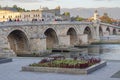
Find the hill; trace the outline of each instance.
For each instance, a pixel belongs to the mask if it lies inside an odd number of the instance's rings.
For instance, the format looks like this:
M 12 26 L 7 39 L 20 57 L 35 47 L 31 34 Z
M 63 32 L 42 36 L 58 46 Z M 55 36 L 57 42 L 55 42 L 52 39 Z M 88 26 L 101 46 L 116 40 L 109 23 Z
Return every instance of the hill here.
M 72 9 L 65 8 L 61 9 L 61 13 L 66 12 L 70 12 L 71 16 L 75 16 L 79 15 L 80 17 L 87 18 L 92 17 L 95 10 L 97 10 L 100 16 L 101 16 L 105 13 L 109 13 L 108 14 L 111 18 L 120 19 L 120 8 L 116 7 L 117 8 L 108 8 L 102 7 L 100 8 L 70 8 Z

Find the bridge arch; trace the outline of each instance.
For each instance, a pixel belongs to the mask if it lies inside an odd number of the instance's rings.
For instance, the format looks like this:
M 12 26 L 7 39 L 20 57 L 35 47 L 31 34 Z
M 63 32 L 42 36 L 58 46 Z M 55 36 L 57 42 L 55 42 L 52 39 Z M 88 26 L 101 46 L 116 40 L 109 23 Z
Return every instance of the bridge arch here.
M 99 28 L 99 35 L 100 37 L 103 36 L 103 31 L 101 25 Z
M 51 28 L 50 28 L 46 29 L 47 30 L 43 33 L 46 35 L 46 47 L 48 48 L 52 48 L 57 45 L 59 44 L 57 43 L 59 43 L 57 34 L 55 30 Z
M 87 26 L 84 30 L 84 32 L 83 33 L 88 35 L 88 40 L 91 40 L 92 38 L 92 33 L 91 29 Z
M 29 41 L 26 35 L 22 30 L 17 29 L 12 31 L 7 35 L 9 36 L 7 36 L 10 47 L 16 54 L 16 55 L 21 54 L 26 54 L 29 50 Z
M 107 26 L 106 30 L 108 33 L 109 36 L 110 34 L 110 28 L 108 27 Z
M 116 29 L 113 29 L 113 35 L 116 35 L 117 33 Z
M 71 28 L 68 29 L 67 34 L 68 35 L 70 36 L 70 44 L 73 45 L 76 43 L 77 39 L 77 33 L 75 29 L 71 27 Z

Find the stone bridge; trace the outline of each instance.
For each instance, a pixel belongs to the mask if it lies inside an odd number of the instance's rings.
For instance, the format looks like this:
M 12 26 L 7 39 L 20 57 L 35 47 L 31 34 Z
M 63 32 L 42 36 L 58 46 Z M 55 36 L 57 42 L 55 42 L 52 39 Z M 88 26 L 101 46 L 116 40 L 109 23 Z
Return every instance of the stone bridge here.
M 119 34 L 119 27 L 108 24 L 103 23 L 87 22 L 3 22 L 1 23 L 0 24 L 0 49 L 2 53 L 0 54 L 7 55 L 22 54 L 38 52 L 38 53 L 42 51 L 47 51 L 45 50 L 50 49 L 56 47 L 67 47 L 77 45 L 82 45 L 97 41 L 101 40 L 100 39 L 100 36 L 116 35 Z

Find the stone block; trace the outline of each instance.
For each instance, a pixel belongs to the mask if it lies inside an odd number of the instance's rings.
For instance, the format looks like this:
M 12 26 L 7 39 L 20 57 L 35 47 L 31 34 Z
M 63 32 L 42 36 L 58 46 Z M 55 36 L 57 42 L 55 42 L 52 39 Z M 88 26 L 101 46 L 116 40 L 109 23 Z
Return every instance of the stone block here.
M 70 37 L 71 36 L 67 35 L 62 36 L 64 35 L 60 36 L 59 37 L 59 45 L 64 46 L 70 46 Z
M 47 72 L 52 73 L 61 73 L 74 74 L 87 74 L 92 73 L 92 72 L 105 66 L 106 66 L 106 62 L 105 61 L 101 61 L 101 62 L 94 65 L 90 67 L 84 69 L 80 69 L 76 68 L 78 69 L 74 68 L 63 68 L 49 67 L 38 67 L 26 66 L 22 67 L 22 71 L 26 71 L 37 72 L 45 72 L 49 73 Z

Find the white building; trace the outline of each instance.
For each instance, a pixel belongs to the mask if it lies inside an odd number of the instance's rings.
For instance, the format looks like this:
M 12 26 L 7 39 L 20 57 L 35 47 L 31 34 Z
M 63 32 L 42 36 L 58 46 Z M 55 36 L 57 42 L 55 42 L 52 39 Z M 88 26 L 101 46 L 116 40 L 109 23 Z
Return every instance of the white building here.
M 40 8 L 39 10 L 35 10 L 28 12 L 16 12 L 5 10 L 1 10 L 0 13 L 0 22 L 6 21 L 10 21 L 8 20 L 13 21 L 54 21 L 55 20 L 55 16 L 60 16 L 60 7 L 59 6 L 54 9 L 49 9 L 46 7 Z

